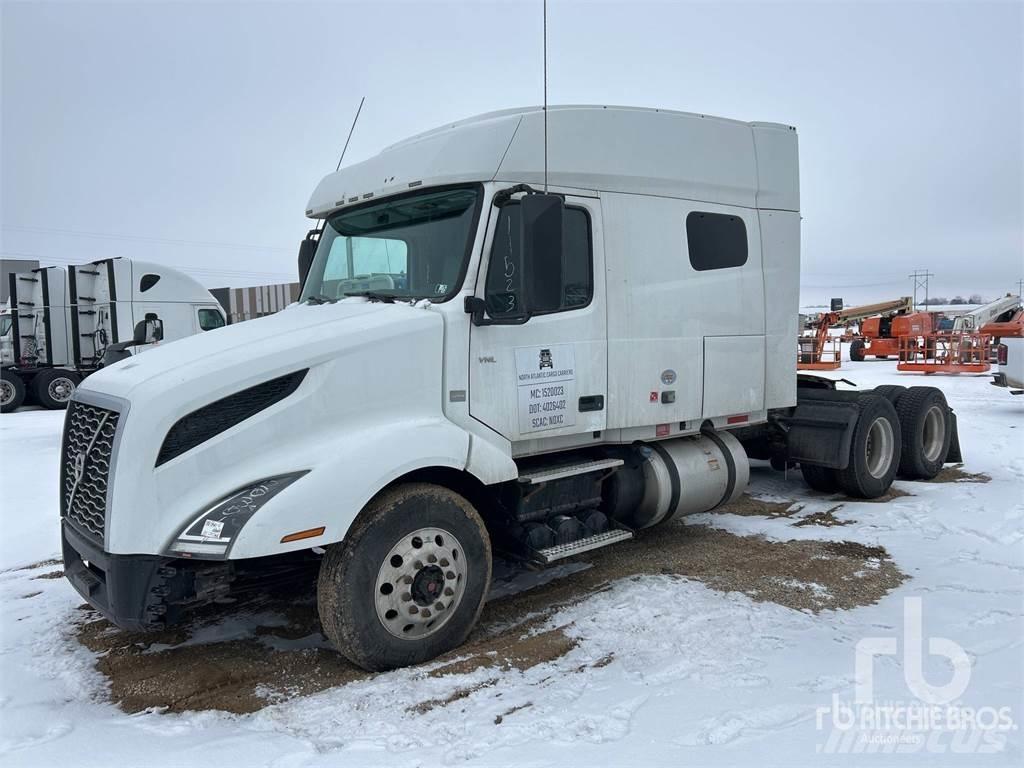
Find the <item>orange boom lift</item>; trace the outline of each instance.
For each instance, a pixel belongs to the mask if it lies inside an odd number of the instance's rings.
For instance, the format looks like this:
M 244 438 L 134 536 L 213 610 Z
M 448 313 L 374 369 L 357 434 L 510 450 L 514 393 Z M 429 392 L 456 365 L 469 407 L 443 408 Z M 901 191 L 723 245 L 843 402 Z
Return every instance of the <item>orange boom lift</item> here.
M 830 337 L 828 329 L 843 323 L 861 322 L 860 335 L 854 338 L 850 350 L 850 359 L 856 361 L 863 360 L 868 353 L 883 359 L 899 353 L 899 336 L 917 336 L 931 333 L 934 322 L 933 313 L 913 311 L 913 300 L 908 296 L 899 299 L 846 308 L 821 314 L 813 335 L 801 336 L 798 340 L 798 370 L 822 370 L 837 369 L 841 365 L 838 342 Z

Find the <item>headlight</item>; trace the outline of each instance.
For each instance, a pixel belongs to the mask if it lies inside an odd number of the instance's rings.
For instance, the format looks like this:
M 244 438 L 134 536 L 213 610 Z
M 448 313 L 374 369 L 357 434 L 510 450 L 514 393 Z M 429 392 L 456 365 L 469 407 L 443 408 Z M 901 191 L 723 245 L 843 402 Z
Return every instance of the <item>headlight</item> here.
M 172 556 L 185 557 L 198 557 L 206 559 L 223 559 L 232 543 L 244 525 L 254 513 L 285 488 L 308 472 L 309 470 L 268 478 L 245 487 L 218 502 L 200 514 L 185 526 L 168 547 L 167 553 Z

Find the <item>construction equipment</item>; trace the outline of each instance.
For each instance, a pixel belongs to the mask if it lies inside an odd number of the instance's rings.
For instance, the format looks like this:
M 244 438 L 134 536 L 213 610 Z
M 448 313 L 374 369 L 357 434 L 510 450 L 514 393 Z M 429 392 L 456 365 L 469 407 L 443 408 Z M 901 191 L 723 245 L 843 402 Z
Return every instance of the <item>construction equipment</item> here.
M 957 321 L 970 317 L 970 322 L 982 333 L 986 334 L 995 340 L 1007 337 L 1021 337 L 1024 333 L 1024 309 L 1020 296 L 1008 295 L 981 307 L 966 315 L 961 316 Z
M 850 350 L 850 360 L 861 361 L 870 353 L 882 359 L 898 353 L 898 340 L 900 336 L 930 333 L 934 324 L 932 312 L 913 312 L 913 300 L 909 297 L 903 297 L 899 299 L 845 308 L 841 310 L 822 313 L 813 335 L 799 337 L 798 370 L 825 370 L 839 368 L 841 363 L 837 344 L 830 336 L 829 329 L 838 325 L 862 321 L 860 327 L 860 335 L 853 338 Z
M 1023 325 L 1020 297 L 1008 295 L 953 318 L 952 330 L 916 336 L 903 336 L 900 340 L 899 362 L 897 366 L 898 371 L 931 374 L 986 373 L 997 360 L 997 351 L 992 339 L 1020 334 Z
M 938 332 L 923 337 L 911 336 L 902 336 L 899 340 L 899 361 L 897 365 L 897 371 L 930 374 L 987 373 L 991 366 L 990 357 L 991 337 L 980 332 L 961 331 Z

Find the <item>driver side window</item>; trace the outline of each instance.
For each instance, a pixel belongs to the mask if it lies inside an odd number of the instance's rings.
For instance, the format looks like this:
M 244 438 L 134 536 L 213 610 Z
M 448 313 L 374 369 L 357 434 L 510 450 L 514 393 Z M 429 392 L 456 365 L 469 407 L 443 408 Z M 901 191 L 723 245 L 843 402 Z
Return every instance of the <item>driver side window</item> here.
M 500 208 L 485 283 L 485 301 L 488 315 L 493 318 L 514 317 L 521 314 L 523 285 L 520 241 L 521 227 L 520 207 L 518 203 L 509 203 Z M 593 293 L 593 266 L 590 217 L 584 208 L 566 206 L 563 217 L 563 282 L 561 289 L 562 300 L 560 306 L 550 312 L 567 311 L 584 307 L 590 303 Z

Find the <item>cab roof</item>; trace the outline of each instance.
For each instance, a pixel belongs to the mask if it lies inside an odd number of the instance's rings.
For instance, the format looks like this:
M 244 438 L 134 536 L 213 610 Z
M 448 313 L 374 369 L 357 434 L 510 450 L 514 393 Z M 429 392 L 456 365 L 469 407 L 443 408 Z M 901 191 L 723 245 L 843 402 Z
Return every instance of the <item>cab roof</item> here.
M 649 108 L 591 105 L 563 105 L 548 107 L 548 177 L 551 188 L 653 195 L 691 199 L 717 204 L 799 211 L 797 136 L 793 127 L 774 123 L 746 122 L 704 115 Z M 487 113 L 441 126 L 387 147 L 376 156 L 325 176 L 313 193 L 305 213 L 318 219 L 339 208 L 423 187 L 460 183 L 492 181 L 543 185 L 543 108 L 529 107 Z

